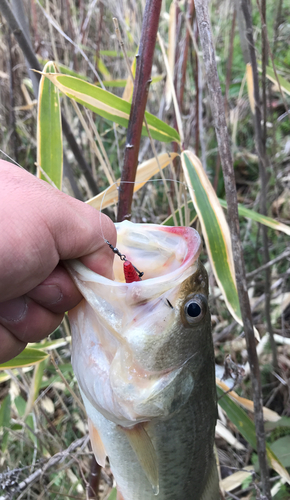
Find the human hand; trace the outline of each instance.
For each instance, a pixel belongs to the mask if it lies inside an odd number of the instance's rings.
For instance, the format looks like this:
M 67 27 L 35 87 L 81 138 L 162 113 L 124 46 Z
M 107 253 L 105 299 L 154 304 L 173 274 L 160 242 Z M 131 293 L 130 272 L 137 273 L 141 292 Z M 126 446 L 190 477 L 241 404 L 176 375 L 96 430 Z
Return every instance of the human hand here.
M 47 183 L 38 179 L 23 169 L 0 159 L 0 337 L 0 364 L 14 357 L 22 351 L 28 342 L 39 341 L 55 330 L 62 320 L 64 313 L 75 306 L 83 299 L 61 261 L 78 257 L 87 267 L 100 274 L 109 278 L 113 277 L 112 267 L 114 255 L 103 240 L 102 233 L 115 247 L 116 241 L 116 232 L 113 222 L 107 217 L 84 203 L 70 197 L 52 187 Z

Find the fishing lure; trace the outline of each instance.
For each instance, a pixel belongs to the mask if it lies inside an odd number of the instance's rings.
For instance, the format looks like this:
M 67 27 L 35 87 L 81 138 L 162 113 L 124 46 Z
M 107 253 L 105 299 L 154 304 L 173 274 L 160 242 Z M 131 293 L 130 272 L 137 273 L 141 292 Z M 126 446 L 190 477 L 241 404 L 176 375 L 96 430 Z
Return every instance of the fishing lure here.
M 114 253 L 120 257 L 120 258 L 123 262 L 123 267 L 125 279 L 126 283 L 130 283 L 138 281 L 141 281 L 144 274 L 144 273 L 139 271 L 131 262 L 126 259 L 126 255 L 123 254 L 107 240 L 105 240 L 105 241 Z

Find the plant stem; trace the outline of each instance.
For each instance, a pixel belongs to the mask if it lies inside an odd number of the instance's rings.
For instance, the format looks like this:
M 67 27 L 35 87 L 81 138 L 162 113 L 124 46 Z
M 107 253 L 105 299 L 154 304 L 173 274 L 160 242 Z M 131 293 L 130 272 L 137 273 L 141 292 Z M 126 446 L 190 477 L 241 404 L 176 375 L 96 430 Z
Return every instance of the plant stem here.
M 186 25 L 185 27 L 186 31 L 183 49 L 181 56 L 182 57 L 181 70 L 181 79 L 179 89 L 178 98 L 178 102 L 180 110 L 182 111 L 183 101 L 184 90 L 185 86 L 186 74 L 188 56 L 188 52 L 190 39 L 190 33 Z M 188 4 L 187 9 L 186 17 L 192 26 L 192 20 L 194 12 L 194 0 L 189 0 Z
M 236 10 L 234 6 L 233 13 L 232 22 L 230 35 L 229 50 L 227 65 L 226 74 L 225 100 L 226 119 L 228 120 L 229 116 L 229 90 L 231 78 L 232 63 L 233 59 L 234 40 L 236 21 Z
M 151 81 L 151 71 L 154 51 L 158 27 L 162 0 L 147 0 L 144 13 L 139 51 L 137 56 L 136 75 L 131 109 L 128 127 L 124 161 L 119 192 L 119 197 L 117 221 L 121 221 L 125 219 L 130 219 L 131 215 L 131 206 L 133 194 L 134 184 L 138 162 L 138 156 L 141 136 L 145 110 L 149 88 Z
M 89 478 L 88 495 L 89 500 L 98 499 L 99 484 L 101 471 L 101 466 L 97 463 L 94 455 L 92 455 L 90 462 L 90 474 Z
M 263 416 L 260 373 L 258 360 L 251 311 L 246 282 L 245 268 L 240 233 L 237 200 L 237 196 L 231 150 L 225 115 L 224 104 L 217 69 L 215 52 L 211 32 L 210 21 L 208 11 L 208 1 L 200 0 L 195 0 L 196 13 L 205 66 L 207 81 L 210 97 L 211 108 L 214 121 L 223 172 L 228 210 L 228 219 L 230 228 L 237 286 L 247 346 L 248 355 L 251 372 L 251 379 L 253 391 L 253 397 L 255 412 L 255 423 L 257 438 L 257 446 L 262 484 L 263 494 L 269 500 L 271 499 L 268 466 L 266 458 L 265 436 Z
M 263 28 L 262 32 L 263 46 L 263 83 L 264 115 L 264 128 L 262 131 L 259 87 L 258 70 L 255 49 L 252 20 L 249 7 L 249 0 L 242 0 L 242 8 L 246 25 L 246 36 L 248 43 L 249 52 L 253 75 L 254 96 L 255 104 L 255 112 L 253 117 L 255 132 L 255 139 L 257 152 L 259 159 L 259 172 L 261 184 L 260 209 L 261 214 L 267 215 L 267 174 L 266 170 L 267 166 L 266 147 L 266 128 L 265 124 L 266 120 L 266 55 L 266 40 L 265 23 L 262 19 Z M 273 331 L 270 314 L 270 292 L 271 268 L 265 269 L 265 313 L 267 325 L 270 336 L 270 340 L 272 352 L 273 366 L 276 371 L 278 367 L 277 354 L 277 347 L 274 340 Z M 262 225 L 261 229 L 262 233 L 263 244 L 264 264 L 266 264 L 270 259 L 268 244 L 268 235 L 266 226 Z M 262 12 L 261 17 L 264 17 Z
M 9 5 L 6 0 L 0 0 L 0 11 L 7 22 L 25 57 L 30 67 L 38 71 L 43 71 L 34 53 L 30 44 Z M 80 168 L 85 176 L 93 195 L 99 194 L 99 192 L 89 166 L 85 160 L 81 151 L 75 139 L 68 123 L 68 122 L 62 113 L 62 123 L 64 135 L 65 135 L 71 149 Z M 41 77 L 40 73 L 35 73 L 38 83 Z

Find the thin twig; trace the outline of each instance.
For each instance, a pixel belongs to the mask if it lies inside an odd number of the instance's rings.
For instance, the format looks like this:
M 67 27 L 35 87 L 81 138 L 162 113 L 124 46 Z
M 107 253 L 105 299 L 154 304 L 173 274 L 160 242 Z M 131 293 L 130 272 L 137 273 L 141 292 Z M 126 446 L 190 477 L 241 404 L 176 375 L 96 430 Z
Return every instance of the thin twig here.
M 45 465 L 35 471 L 23 481 L 18 484 L 14 491 L 19 493 L 25 490 L 34 483 L 49 469 L 64 461 L 67 458 L 71 456 L 71 453 L 79 447 L 85 447 L 89 439 L 87 435 L 73 442 L 67 449 L 60 452 L 51 457 Z M 8 500 L 11 498 L 9 493 L 0 497 L 0 500 Z
M 186 31 L 183 50 L 181 55 L 182 59 L 181 68 L 181 78 L 179 90 L 179 94 L 178 98 L 180 110 L 182 110 L 183 99 L 185 84 L 186 77 L 186 73 L 188 58 L 188 53 L 190 37 L 190 33 L 186 25 Z M 192 24 L 192 20 L 194 12 L 194 1 L 190 0 L 188 3 L 186 18 L 191 26 Z
M 224 178 L 226 197 L 228 205 L 228 217 L 230 228 L 237 286 L 246 340 L 251 373 L 255 414 L 255 423 L 257 439 L 257 447 L 264 495 L 271 500 L 269 476 L 266 454 L 261 387 L 260 373 L 250 305 L 246 282 L 245 267 L 240 234 L 236 186 L 229 137 L 226 122 L 224 107 L 224 101 L 221 90 L 217 69 L 215 51 L 212 38 L 208 7 L 208 1 L 200 0 L 195 0 L 196 13 L 205 66 L 207 81 L 210 97 L 211 108 L 214 121 Z
M 257 274 L 258 274 L 268 268 L 273 266 L 276 263 L 290 255 L 290 249 L 286 249 L 282 254 L 271 260 L 267 262 L 267 263 L 256 269 L 251 272 L 247 273 L 246 277 L 248 281 L 249 280 L 251 279 Z
M 253 33 L 252 17 L 250 11 L 250 0 L 242 0 L 242 10 L 244 15 L 246 26 L 246 36 L 248 43 L 251 65 L 252 65 L 255 107 L 255 111 L 253 117 L 255 132 L 255 139 L 257 152 L 259 160 L 259 172 L 261 185 L 260 206 L 260 211 L 262 215 L 267 215 L 267 160 L 265 146 L 265 141 L 266 137 L 263 134 L 261 122 L 261 115 L 258 71 Z M 271 270 L 269 267 L 265 269 L 265 294 L 266 298 L 265 305 L 265 314 L 267 326 L 270 336 L 273 364 L 274 369 L 278 370 L 277 351 L 277 347 L 274 340 L 270 312 L 270 302 L 271 296 L 270 292 Z M 266 226 L 263 224 L 261 228 L 263 243 L 264 265 L 270 260 L 268 240 L 268 231 Z M 264 21 L 262 19 L 264 43 L 266 41 L 266 35 Z M 264 66 L 266 62 L 264 53 Z M 266 134 L 266 130 L 264 127 L 264 134 Z M 266 74 L 266 70 L 264 67 L 264 73 Z M 265 123 L 266 117 L 263 118 Z

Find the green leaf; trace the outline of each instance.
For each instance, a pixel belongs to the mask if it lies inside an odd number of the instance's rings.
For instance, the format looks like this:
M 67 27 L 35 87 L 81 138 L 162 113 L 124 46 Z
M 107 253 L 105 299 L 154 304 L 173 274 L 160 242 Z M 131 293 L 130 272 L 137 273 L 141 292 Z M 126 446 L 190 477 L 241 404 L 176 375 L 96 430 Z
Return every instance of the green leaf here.
M 51 73 L 57 71 L 53 62 L 49 62 L 45 65 L 39 87 L 38 106 L 37 135 L 37 164 L 41 167 L 38 171 L 38 176 L 44 180 L 51 182 L 59 189 L 61 190 L 63 170 L 63 154 L 62 137 L 61 114 L 58 89 L 53 85 L 49 79 L 44 76 L 46 72 Z
M 191 198 L 199 218 L 209 257 L 217 282 L 230 312 L 237 322 L 242 324 L 239 300 L 236 285 L 233 259 L 231 245 L 230 233 L 226 219 L 215 192 L 202 166 L 200 161 L 194 154 L 189 151 L 184 151 L 181 156 L 181 161 L 186 181 L 190 192 Z
M 290 95 L 290 83 L 284 78 L 279 74 L 277 69 L 276 67 L 276 71 L 279 81 L 280 85 L 283 91 L 289 95 Z M 274 70 L 269 66 L 267 66 L 266 69 L 266 75 L 268 79 L 278 86 L 277 78 L 276 78 Z M 262 71 L 262 67 L 259 63 L 258 68 L 260 72 Z
M 0 409 L 0 428 L 5 426 L 6 430 L 5 428 L 2 435 L 1 444 L 1 449 L 3 453 L 4 453 L 7 447 L 8 439 L 9 435 L 9 431 L 6 429 L 10 427 L 11 400 L 10 394 L 8 394 L 2 401 Z
M 239 203 L 238 206 L 239 215 L 240 215 L 265 225 L 275 230 L 278 230 L 290 235 L 290 227 L 274 219 L 260 214 L 251 209 L 248 209 Z M 222 207 L 227 209 L 227 202 L 219 198 L 219 201 Z
M 97 86 L 71 76 L 51 73 L 47 73 L 42 75 L 47 77 L 56 87 L 66 95 L 101 116 L 122 126 L 127 127 L 131 108 L 131 104 L 107 91 L 97 87 Z M 176 130 L 171 127 L 148 112 L 144 112 L 149 127 L 150 133 L 154 139 L 164 142 L 168 142 L 175 141 L 180 142 L 180 137 Z M 145 125 L 143 125 L 142 134 L 147 136 L 147 131 Z
M 290 436 L 288 435 L 278 439 L 273 443 L 270 446 L 271 449 L 275 454 L 285 468 L 286 468 L 290 467 Z
M 90 81 L 90 78 L 77 72 L 70 69 L 69 67 L 62 64 L 58 62 L 57 65 L 57 69 L 58 69 L 60 73 L 70 75 L 86 81 Z M 48 61 L 48 59 L 46 59 L 38 58 L 39 61 L 41 65 L 45 66 L 48 62 L 52 63 L 52 61 Z M 54 72 L 54 70 L 51 71 Z
M 120 88 L 124 88 L 126 85 L 128 80 L 124 79 L 117 79 L 115 80 L 105 80 L 102 82 L 105 87 Z M 160 81 L 164 78 L 164 75 L 159 75 L 152 78 L 152 83 L 150 84 L 153 84 Z M 100 83 L 98 82 L 97 81 L 96 86 L 100 87 Z
M 284 429 L 290 428 L 290 418 L 285 416 L 283 416 L 277 421 L 271 421 L 265 422 L 265 428 L 267 432 L 270 431 L 281 428 Z
M 0 370 L 4 370 L 9 369 L 22 367 L 36 364 L 46 359 L 49 355 L 45 352 L 39 349 L 25 348 L 20 354 L 11 360 L 7 361 L 6 363 L 0 364 Z
M 117 498 L 117 492 L 116 488 L 113 488 L 108 498 L 108 500 L 116 500 Z
M 256 435 L 255 426 L 244 410 L 237 405 L 221 388 L 217 386 L 218 403 L 226 413 L 229 419 L 236 427 L 240 433 L 246 440 L 255 451 L 256 449 Z M 287 471 L 281 463 L 275 454 L 272 450 L 269 445 L 266 444 L 266 448 L 267 456 L 270 466 L 282 477 L 290 484 L 290 477 Z
M 24 415 L 25 414 L 26 402 L 23 398 L 23 397 L 19 395 L 15 398 L 14 403 L 18 413 L 18 414 L 21 419 Z
M 31 343 L 29 344 L 29 348 L 34 349 L 39 349 L 40 346 L 42 350 L 50 350 L 65 346 L 66 345 L 71 342 L 71 336 L 68 336 L 68 337 L 51 340 L 50 339 L 46 340 L 43 340 L 40 344 L 39 342 L 35 343 Z
M 11 403 L 11 399 L 10 394 L 6 394 L 8 395 L 2 400 L 0 408 L 0 427 L 9 427 L 10 425 L 10 417 Z
M 38 396 L 40 388 L 41 388 L 42 379 L 44 371 L 47 365 L 48 359 L 45 359 L 39 363 L 34 367 L 34 371 L 33 376 L 31 380 L 31 384 L 29 389 L 26 407 L 25 412 L 25 416 L 27 416 L 31 411 L 33 407 L 34 403 Z

